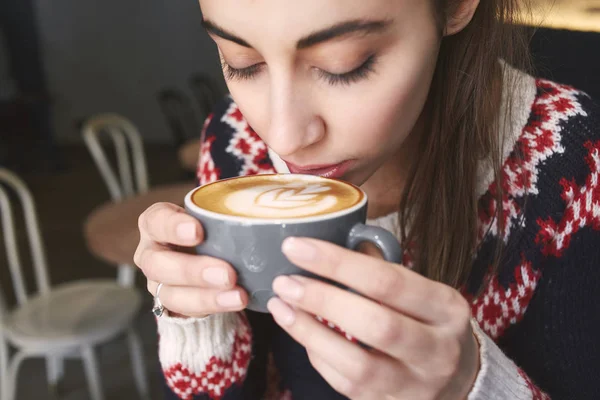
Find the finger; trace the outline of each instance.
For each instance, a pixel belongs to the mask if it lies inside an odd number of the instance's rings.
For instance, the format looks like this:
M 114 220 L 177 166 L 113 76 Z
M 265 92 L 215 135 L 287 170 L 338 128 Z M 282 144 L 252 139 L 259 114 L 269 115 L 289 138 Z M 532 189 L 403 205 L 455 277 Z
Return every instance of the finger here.
M 229 291 L 225 291 L 214 289 L 202 289 L 187 287 L 173 286 L 163 285 L 159 294 L 159 298 L 162 304 L 168 311 L 190 317 L 202 317 L 213 314 L 219 313 L 241 311 L 247 306 L 248 301 L 248 297 L 245 291 L 241 288 L 237 287 Z M 148 291 L 155 297 L 158 283 L 153 281 L 148 281 Z
M 234 269 L 226 262 L 222 260 L 206 256 L 184 253 L 173 251 L 164 246 L 153 244 L 136 253 L 135 261 L 148 279 L 157 282 L 161 282 L 165 285 L 176 286 L 188 286 L 200 288 L 213 288 L 224 289 L 233 288 L 237 280 L 237 275 Z
M 319 240 L 304 238 L 288 238 L 283 242 L 282 250 L 291 262 L 306 270 L 318 275 L 343 284 L 370 298 L 408 315 L 429 323 L 445 323 L 452 319 L 449 305 L 460 301 L 461 295 L 450 287 L 428 279 L 404 267 L 381 260 Z
M 275 293 L 288 303 L 313 315 L 317 315 L 333 323 L 358 340 L 396 359 L 402 360 L 408 364 L 421 363 L 423 355 L 428 354 L 436 350 L 437 342 L 432 327 L 410 317 L 358 295 L 320 281 L 299 276 L 282 276 L 275 279 L 273 286 Z
M 199 221 L 185 212 L 184 208 L 168 203 L 156 203 L 141 214 L 138 220 L 138 224 L 142 241 L 151 241 L 166 244 L 182 246 L 194 246 L 199 244 L 203 238 L 203 230 Z
M 286 305 L 281 299 L 273 298 L 268 302 L 268 307 L 276 321 L 284 330 L 307 350 L 313 357 L 317 356 L 324 361 L 340 375 L 345 380 L 329 383 L 339 385 L 336 389 L 352 399 L 358 396 L 363 390 L 367 393 L 374 393 L 384 389 L 388 389 L 390 385 L 402 380 L 402 366 L 398 363 L 385 355 L 372 353 L 354 344 L 320 323 L 312 316 L 300 310 L 295 310 Z
M 308 354 L 311 364 L 328 383 L 335 390 L 339 393 L 353 399 L 357 399 L 359 390 L 353 382 L 341 374 L 321 357 L 314 353 L 310 352 Z

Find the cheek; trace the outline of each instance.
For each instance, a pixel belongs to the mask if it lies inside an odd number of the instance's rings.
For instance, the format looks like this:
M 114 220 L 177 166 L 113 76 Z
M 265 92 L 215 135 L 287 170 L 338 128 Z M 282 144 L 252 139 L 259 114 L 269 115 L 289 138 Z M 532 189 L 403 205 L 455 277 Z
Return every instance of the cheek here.
M 430 88 L 435 62 L 434 56 L 422 63 L 415 63 L 408 65 L 400 60 L 396 62 L 388 62 L 388 66 L 374 74 L 371 82 L 362 83 L 363 90 L 355 89 L 353 96 L 341 96 L 335 101 L 330 101 L 327 113 L 327 121 L 330 132 L 335 132 L 337 146 L 347 146 L 350 142 L 364 156 L 370 156 L 395 153 L 412 130 L 422 113 Z
M 228 88 L 232 97 L 242 113 L 245 119 L 249 124 L 259 135 L 263 132 L 267 131 L 270 122 L 269 99 L 269 87 L 268 83 L 263 82 L 241 81 L 243 82 L 228 82 Z

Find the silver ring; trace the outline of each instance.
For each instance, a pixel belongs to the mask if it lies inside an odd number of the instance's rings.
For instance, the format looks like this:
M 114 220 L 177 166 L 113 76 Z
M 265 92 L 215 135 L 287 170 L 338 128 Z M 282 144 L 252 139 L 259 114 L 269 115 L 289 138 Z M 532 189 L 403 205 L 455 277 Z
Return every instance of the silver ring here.
M 154 297 L 154 307 L 152 308 L 152 312 L 156 317 L 160 317 L 164 314 L 165 308 L 162 304 L 159 297 L 160 291 L 163 285 L 163 283 L 159 283 L 157 287 L 156 294 Z

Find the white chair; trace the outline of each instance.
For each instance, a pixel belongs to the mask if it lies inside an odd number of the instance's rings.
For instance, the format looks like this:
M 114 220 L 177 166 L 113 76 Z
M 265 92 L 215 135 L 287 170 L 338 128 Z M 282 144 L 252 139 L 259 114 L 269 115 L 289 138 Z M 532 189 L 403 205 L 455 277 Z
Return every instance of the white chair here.
M 113 202 L 118 202 L 131 197 L 148 192 L 149 182 L 143 143 L 138 130 L 128 119 L 116 114 L 100 114 L 88 120 L 83 127 L 83 139 L 108 189 Z M 125 286 L 134 286 L 136 267 L 129 264 L 119 264 L 118 269 L 118 282 Z M 116 152 L 117 169 L 112 167 L 100 139 L 104 133 L 112 139 Z
M 156 186 L 149 190 L 147 167 L 141 135 L 129 120 L 116 114 L 100 114 L 89 119 L 84 125 L 82 131 L 83 138 L 110 193 L 112 201 L 100 205 L 90 213 L 84 224 L 84 234 L 88 248 L 92 254 L 110 264 L 118 266 L 118 283 L 129 287 L 134 285 L 137 269 L 134 265 L 133 256 L 139 241 L 138 217 L 143 211 L 156 202 L 168 202 L 183 205 L 184 196 L 195 187 L 194 182 L 182 182 Z M 108 136 L 114 145 L 116 152 L 116 164 L 111 166 L 112 159 L 107 156 L 103 136 Z
M 103 394 L 98 365 L 94 350 L 95 346 L 109 341 L 123 334 L 127 336 L 136 386 L 142 398 L 148 398 L 149 391 L 145 372 L 141 342 L 132 325 L 141 303 L 141 294 L 134 289 L 124 287 L 111 280 L 85 280 L 71 282 L 51 287 L 48 275 L 47 263 L 33 198 L 23 181 L 13 173 L 2 168 L 0 174 L 0 213 L 8 263 L 17 304 L 14 309 L 8 309 L 3 295 L 0 291 L 0 387 L 2 400 L 13 400 L 16 395 L 17 378 L 20 366 L 25 359 L 35 357 L 46 357 L 49 386 L 55 388 L 63 373 L 63 359 L 73 357 L 82 358 L 92 400 L 103 400 Z M 28 294 L 23 278 L 23 267 L 18 248 L 11 198 L 18 199 L 22 209 L 37 291 Z M 10 346 L 16 350 L 11 358 Z M 14 194 L 10 197 L 7 188 Z

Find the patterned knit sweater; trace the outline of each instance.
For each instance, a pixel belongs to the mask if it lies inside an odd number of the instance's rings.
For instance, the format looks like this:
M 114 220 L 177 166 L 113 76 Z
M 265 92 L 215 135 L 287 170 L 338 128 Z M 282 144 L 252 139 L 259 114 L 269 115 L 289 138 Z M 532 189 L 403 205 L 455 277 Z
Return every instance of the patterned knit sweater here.
M 513 119 L 505 130 L 504 162 L 502 171 L 503 207 L 505 214 L 504 254 L 498 273 L 489 277 L 498 231 L 493 215 L 497 205 L 494 192 L 496 186 L 491 169 L 481 165 L 479 177 L 479 248 L 471 278 L 463 293 L 472 306 L 473 325 L 480 344 L 481 368 L 468 399 L 600 399 L 600 202 L 600 109 L 587 95 L 575 89 L 513 71 L 518 77 Z M 162 317 L 157 321 L 160 337 L 159 354 L 166 380 L 174 399 L 259 399 L 263 397 L 267 354 L 271 352 L 281 379 L 282 399 L 343 399 L 313 369 L 303 348 L 274 323 L 270 315 L 249 312 L 215 315 L 203 320 Z M 288 171 L 277 155 L 272 152 L 250 127 L 233 101 L 229 98 L 218 106 L 206 124 L 198 177 L 201 184 L 233 176 Z M 393 214 L 370 222 L 397 233 L 397 215 Z M 485 289 L 475 296 L 476 290 L 483 282 Z

